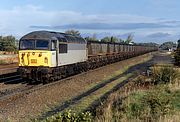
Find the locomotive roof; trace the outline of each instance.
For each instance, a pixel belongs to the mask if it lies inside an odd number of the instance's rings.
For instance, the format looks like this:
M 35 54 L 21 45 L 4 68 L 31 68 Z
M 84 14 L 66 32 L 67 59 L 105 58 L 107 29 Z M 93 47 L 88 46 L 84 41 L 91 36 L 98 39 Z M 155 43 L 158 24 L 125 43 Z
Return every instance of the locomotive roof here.
M 71 42 L 82 43 L 86 43 L 86 42 L 82 37 L 76 36 L 69 34 L 57 32 L 47 31 L 34 31 L 32 32 L 27 34 L 22 37 L 21 40 L 28 39 L 26 40 L 31 39 L 38 39 L 53 40 L 59 40 L 61 42 Z

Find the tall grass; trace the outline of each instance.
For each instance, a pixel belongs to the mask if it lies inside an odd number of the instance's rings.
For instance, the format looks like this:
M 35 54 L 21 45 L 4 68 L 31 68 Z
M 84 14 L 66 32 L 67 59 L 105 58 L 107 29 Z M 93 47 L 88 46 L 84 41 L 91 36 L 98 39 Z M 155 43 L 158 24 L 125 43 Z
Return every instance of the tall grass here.
M 180 66 L 180 49 L 176 49 L 178 50 L 174 53 L 175 63 L 177 66 Z
M 0 64 L 5 64 L 7 63 L 3 60 L 0 60 Z
M 108 97 L 107 101 L 96 109 L 96 114 L 95 121 L 101 122 L 108 121 L 130 121 L 134 122 L 145 121 L 160 121 L 160 122 L 164 121 L 168 122 L 169 121 L 175 121 L 179 119 L 178 115 L 180 115 L 180 86 L 175 83 L 179 82 L 179 72 L 178 70 L 171 67 L 158 67 L 156 66 L 152 68 L 152 74 L 151 78 L 149 78 L 145 76 L 140 76 L 131 82 L 125 87 L 117 92 Z M 176 90 L 175 88 L 174 90 L 174 85 L 172 84 L 176 84 Z
M 154 66 L 152 69 L 152 80 L 156 86 L 156 84 L 161 84 L 174 83 L 178 78 L 179 80 L 180 75 L 179 71 L 171 66 L 167 66 L 163 67 L 164 66 L 158 67 L 160 66 Z

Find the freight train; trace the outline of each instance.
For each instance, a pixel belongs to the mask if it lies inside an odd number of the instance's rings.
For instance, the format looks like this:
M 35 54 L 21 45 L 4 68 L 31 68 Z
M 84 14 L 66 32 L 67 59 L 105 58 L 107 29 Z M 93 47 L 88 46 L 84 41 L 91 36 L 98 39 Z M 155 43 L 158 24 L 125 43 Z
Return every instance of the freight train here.
M 117 62 L 121 60 L 133 57 L 157 50 L 157 47 L 149 46 L 132 45 L 126 44 L 115 43 L 109 42 L 87 41 L 81 37 L 63 33 L 58 32 L 44 31 L 34 31 L 24 36 L 20 39 L 18 56 L 19 60 L 19 66 L 18 71 L 23 79 L 29 82 L 35 81 L 38 82 L 46 83 L 60 79 L 61 79 L 70 75 L 78 74 L 78 73 L 93 69 L 112 63 Z

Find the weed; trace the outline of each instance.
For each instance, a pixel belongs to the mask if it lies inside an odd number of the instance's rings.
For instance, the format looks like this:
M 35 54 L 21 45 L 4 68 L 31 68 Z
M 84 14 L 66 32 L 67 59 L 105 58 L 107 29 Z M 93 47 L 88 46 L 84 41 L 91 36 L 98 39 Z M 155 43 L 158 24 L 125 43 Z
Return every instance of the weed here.
M 50 117 L 49 117 L 44 121 L 47 122 L 84 122 L 82 121 L 86 122 L 90 122 L 92 121 L 92 117 L 90 112 L 86 112 L 80 113 L 76 114 L 78 113 L 74 113 L 70 110 L 68 110 L 63 113 L 59 113 Z M 35 122 L 39 122 L 39 120 L 35 120 Z
M 3 60 L 0 60 L 0 64 L 5 64 L 7 63 Z
M 154 66 L 152 69 L 152 78 L 153 82 L 155 85 L 159 84 L 163 84 L 172 83 L 176 80 L 175 79 L 179 78 L 180 75 L 178 70 L 174 69 L 175 68 L 168 66 L 170 67 L 162 67 Z

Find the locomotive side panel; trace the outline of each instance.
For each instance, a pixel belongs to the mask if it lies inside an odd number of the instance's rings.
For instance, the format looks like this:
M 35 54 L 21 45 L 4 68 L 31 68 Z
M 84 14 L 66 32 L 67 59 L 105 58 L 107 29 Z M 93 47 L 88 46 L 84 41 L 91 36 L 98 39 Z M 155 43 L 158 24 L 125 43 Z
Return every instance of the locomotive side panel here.
M 68 43 L 68 44 L 60 44 L 59 49 L 61 51 L 57 52 L 59 53 L 58 56 L 58 66 L 66 65 L 71 64 L 72 64 L 80 62 L 85 62 L 87 59 L 87 55 L 86 44 L 74 43 Z M 65 45 L 67 46 L 66 48 Z M 64 47 L 62 46 L 64 45 Z M 64 49 L 61 49 L 62 48 Z

